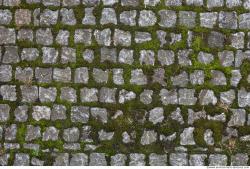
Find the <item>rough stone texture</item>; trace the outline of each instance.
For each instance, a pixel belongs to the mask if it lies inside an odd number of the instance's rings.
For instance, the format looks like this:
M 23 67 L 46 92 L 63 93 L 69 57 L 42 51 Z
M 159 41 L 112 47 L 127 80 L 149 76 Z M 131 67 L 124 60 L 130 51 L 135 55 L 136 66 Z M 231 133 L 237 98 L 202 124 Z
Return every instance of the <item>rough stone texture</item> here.
M 107 164 L 106 157 L 105 159 L 105 154 L 103 153 L 91 153 L 89 157 L 90 160 L 89 165 L 92 166 L 106 166 Z
M 185 128 L 183 132 L 181 133 L 180 138 L 180 144 L 183 145 L 195 145 L 195 142 L 193 137 L 193 133 L 194 129 L 193 127 L 188 127 L 190 128 Z
M 143 133 L 142 138 L 141 136 L 141 141 L 140 141 L 142 145 L 148 145 L 154 143 L 157 139 L 157 133 L 156 132 L 152 130 L 147 130 L 149 131 L 145 130 Z
M 188 165 L 188 163 L 187 154 L 185 153 L 171 153 L 169 159 L 170 161 L 169 162 L 171 166 L 184 166 Z
M 227 164 L 227 156 L 222 154 L 211 154 L 209 157 L 208 162 L 209 160 L 209 166 L 226 166 Z
M 139 22 L 139 26 L 146 27 L 156 25 L 154 24 L 158 21 L 157 20 L 156 16 L 154 12 L 150 10 L 144 10 L 140 11 L 139 19 L 138 24 Z
M 150 121 L 154 124 L 161 123 L 164 119 L 164 114 L 163 116 L 164 110 L 162 107 L 157 107 L 149 111 L 149 121 Z
M 132 153 L 132 155 L 131 153 L 129 157 L 130 159 L 129 165 L 132 166 L 144 166 L 145 164 L 145 155 L 144 154 Z
M 250 0 L 0 0 L 0 161 L 0 165 L 24 165 L 87 166 L 123 165 L 140 166 L 146 165 L 161 166 L 169 165 L 214 166 L 230 165 L 235 166 L 248 166 L 249 160 L 250 92 L 250 11 Z
M 110 161 L 111 166 L 125 166 L 125 165 L 127 158 L 125 154 L 117 154 L 113 156 L 111 156 L 111 163 Z
M 189 165 L 192 166 L 205 166 L 205 160 L 207 157 L 207 155 L 203 154 L 192 154 L 191 156 L 190 154 Z

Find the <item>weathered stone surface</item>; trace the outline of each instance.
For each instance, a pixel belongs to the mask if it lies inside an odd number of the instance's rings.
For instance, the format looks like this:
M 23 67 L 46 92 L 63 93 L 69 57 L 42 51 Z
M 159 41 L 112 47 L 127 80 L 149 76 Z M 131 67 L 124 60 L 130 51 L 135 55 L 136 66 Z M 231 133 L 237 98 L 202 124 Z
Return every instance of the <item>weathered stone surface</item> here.
M 61 63 L 65 64 L 67 63 L 71 63 L 72 61 L 72 63 L 76 62 L 76 50 L 72 48 L 64 47 L 61 49 Z
M 12 19 L 12 12 L 11 14 L 10 10 L 6 9 L 4 10 L 0 10 L 0 24 L 2 25 L 6 25 L 10 24 L 10 23 Z
M 8 28 L 7 28 L 0 26 L 0 33 L 2 36 L 0 38 L 0 43 L 1 45 L 6 44 L 14 44 L 16 41 L 16 34 L 14 29 Z
M 108 70 L 104 70 L 95 68 L 93 70 L 93 74 L 94 80 L 98 83 L 107 83 L 108 79 L 108 72 L 109 74 Z
M 117 20 L 115 10 L 112 8 L 104 8 L 102 11 L 102 16 L 100 22 L 102 25 L 109 24 L 115 24 L 115 25 L 117 24 Z
M 94 59 L 94 51 L 89 49 L 87 49 L 83 52 L 83 56 L 82 54 L 84 60 L 88 62 L 88 63 L 92 63 Z
M 21 55 L 21 59 L 24 60 L 31 61 L 36 60 L 39 56 L 39 51 L 35 48 L 23 48 Z
M 229 123 L 228 121 L 228 126 L 243 126 L 245 124 L 246 120 L 246 111 L 243 109 L 229 109 L 233 112 L 232 113 Z
M 209 157 L 208 162 L 209 160 L 209 166 L 226 166 L 227 164 L 227 156 L 222 154 L 211 154 Z
M 58 10 L 54 10 L 46 9 L 40 14 L 40 24 L 43 25 L 48 25 L 46 26 L 55 25 L 57 23 L 58 19 Z
M 2 122 L 6 122 L 9 118 L 10 108 L 8 104 L 0 104 L 0 121 Z
M 196 85 L 200 85 L 204 84 L 205 78 L 204 71 L 202 70 L 195 70 L 194 72 L 190 74 L 190 80 L 191 84 Z
M 179 89 L 178 94 L 179 92 L 179 100 L 178 98 L 179 104 L 184 105 L 194 105 L 196 103 L 197 99 L 194 95 L 195 91 L 194 89 Z
M 63 135 L 63 139 L 67 142 L 77 142 L 79 138 L 80 133 L 78 128 L 74 127 L 66 129 L 64 129 Z
M 211 70 L 211 77 L 212 75 L 211 83 L 214 85 L 219 85 L 217 86 L 223 85 L 227 85 L 227 80 L 224 73 L 222 71 L 216 70 Z
M 218 13 L 216 12 L 207 12 L 205 13 L 200 13 L 200 26 L 208 28 L 213 28 L 215 25 L 218 19 Z
M 171 112 L 170 116 L 169 116 L 172 120 L 176 120 L 178 123 L 183 124 L 184 124 L 184 122 L 183 117 L 181 113 L 181 110 L 178 106 L 177 109 L 175 111 Z
M 184 71 L 182 72 L 178 75 L 171 77 L 172 84 L 175 86 L 184 87 L 188 84 L 189 80 L 187 72 Z
M 81 94 L 80 92 L 81 100 L 83 102 L 94 102 L 98 101 L 98 95 L 97 97 L 98 91 L 96 88 L 84 88 L 80 90 Z
M 245 13 L 238 16 L 239 20 L 238 18 L 239 22 L 239 28 L 242 29 L 249 29 L 250 27 L 249 21 L 250 19 L 250 13 Z
M 140 57 L 139 61 L 140 59 L 140 64 L 143 65 L 143 64 L 148 65 L 154 65 L 155 60 L 154 57 L 154 52 L 151 50 L 141 50 L 140 53 Z
M 51 112 L 51 119 L 52 121 L 59 120 L 65 120 L 67 118 L 66 115 L 66 107 L 64 105 L 54 104 L 52 109 Z
M 130 159 L 129 165 L 132 166 L 145 166 L 146 162 L 145 161 L 145 155 L 144 154 L 132 153 L 132 155 L 131 153 L 129 157 Z
M 140 143 L 143 145 L 148 145 L 153 143 L 156 142 L 157 138 L 157 133 L 153 130 L 144 130 L 143 133 L 143 135 L 142 135 Z
M 53 37 L 52 32 L 50 28 L 42 29 L 43 28 L 39 29 L 36 31 L 36 43 L 42 45 L 51 45 L 53 42 Z
M 103 123 L 107 123 L 108 119 L 107 110 L 104 108 L 100 108 L 94 107 L 92 108 L 91 109 L 91 114 L 94 118 L 98 119 Z
M 92 7 L 90 8 L 86 8 L 84 9 L 85 13 L 85 15 L 82 21 L 82 24 L 89 25 L 95 25 L 96 23 L 96 18 L 93 14 L 93 9 L 95 8 Z
M 16 86 L 14 85 L 2 85 L 0 88 L 0 95 L 1 95 L 3 100 L 12 101 L 16 101 L 17 98 L 16 93 Z
M 161 107 L 157 107 L 149 111 L 149 121 L 150 121 L 154 124 L 161 123 L 164 119 L 164 109 Z
M 152 90 L 147 90 L 145 89 L 140 95 L 140 101 L 144 104 L 150 104 L 152 102 L 152 98 L 153 92 Z
M 108 27 L 107 29 L 100 30 L 96 30 L 94 31 L 94 35 L 96 40 L 99 45 L 110 46 L 111 42 L 111 31 Z
M 53 73 L 53 78 L 55 81 L 62 82 L 67 83 L 65 82 L 70 82 L 71 80 L 71 69 L 68 67 L 64 68 L 54 68 Z
M 49 126 L 51 127 L 46 127 L 45 131 L 43 133 L 42 140 L 45 141 L 50 141 L 48 140 L 54 141 L 58 140 L 59 131 L 53 126 Z
M 169 158 L 169 162 L 171 166 L 184 166 L 188 165 L 188 161 L 187 154 L 185 153 L 171 153 Z
M 39 100 L 42 102 L 54 102 L 56 98 L 57 94 L 57 92 L 56 88 L 52 87 L 47 88 L 39 87 Z
M 19 106 L 15 109 L 14 113 L 15 119 L 15 121 L 21 122 L 25 122 L 28 118 L 28 106 L 26 105 L 22 105 L 24 106 Z
M 142 69 L 136 69 L 131 71 L 131 76 L 130 83 L 133 84 L 139 85 L 143 85 L 147 84 L 147 78 L 144 74 L 144 73 Z
M 74 122 L 87 123 L 89 119 L 89 107 L 81 106 L 73 106 L 71 109 L 71 121 Z
M 16 139 L 17 129 L 17 125 L 15 124 L 11 124 L 11 125 L 6 127 L 5 130 L 5 134 L 4 132 L 5 138 L 6 141 L 11 141 Z
M 102 48 L 101 49 L 101 62 L 106 62 L 104 61 L 112 62 L 116 63 L 117 57 L 117 52 L 116 48 L 108 48 L 104 47 Z M 125 38 L 123 37 L 119 38 L 117 39 L 119 39 L 118 42 L 119 43 L 121 42 L 122 44 L 125 40 L 125 43 L 128 43 L 126 42 L 127 40 L 125 36 Z
M 161 89 L 160 94 L 159 94 L 161 98 L 161 101 L 163 105 L 173 104 L 177 104 L 178 102 L 177 92 L 174 88 L 174 90 L 170 90 L 170 91 L 166 89 Z
M 0 65 L 0 81 L 2 82 L 6 82 L 11 81 L 12 77 L 12 69 L 11 65 Z
M 119 91 L 119 103 L 123 103 L 122 104 L 128 101 L 130 101 L 136 98 L 136 94 L 134 92 L 130 91 L 128 91 L 123 89 Z
M 28 154 L 22 153 L 19 153 L 15 154 L 14 164 L 12 165 L 17 166 L 28 166 L 30 163 L 30 156 Z
M 149 165 L 154 166 L 165 166 L 167 162 L 167 155 L 165 154 L 161 155 L 159 154 L 151 153 L 149 156 Z
M 33 109 L 32 116 L 36 121 L 40 121 L 41 119 L 50 120 L 51 109 L 49 107 L 45 106 L 34 106 Z
M 74 88 L 66 87 L 62 87 L 61 89 L 61 93 L 60 98 L 61 100 L 74 103 L 75 102 L 77 102 L 76 90 Z
M 190 155 L 189 161 L 189 165 L 192 166 L 205 166 L 205 160 L 207 157 L 207 155 L 203 154 L 194 154 Z
M 101 131 L 98 131 L 99 138 L 101 141 L 108 140 L 112 140 L 114 135 L 114 132 L 107 132 L 103 130 L 99 130 Z
M 195 22 L 196 12 L 186 11 L 180 11 L 179 14 L 179 24 L 183 26 L 185 26 L 189 28 L 191 28 L 195 27 L 196 22 L 195 24 Z
M 25 102 L 35 102 L 37 101 L 39 96 L 38 95 L 38 88 L 37 86 L 33 86 L 24 85 L 20 86 L 22 97 L 22 101 Z
M 143 43 L 149 41 L 151 41 L 152 40 L 151 35 L 149 32 L 135 32 L 135 42 L 138 43 Z
M 194 127 L 188 127 L 190 128 L 185 128 L 181 134 L 180 135 L 180 144 L 183 145 L 195 145 L 195 142 L 193 137 Z
M 232 104 L 235 98 L 235 91 L 232 89 L 224 92 L 222 92 L 220 94 L 220 101 L 224 104 L 228 105 Z
M 35 70 L 35 77 L 38 82 L 43 83 L 48 83 L 52 81 L 52 68 L 45 68 L 37 67 Z
M 204 110 L 196 112 L 191 109 L 188 109 L 188 124 L 192 125 L 196 120 L 202 119 L 206 119 L 206 112 Z
M 55 160 L 53 163 L 54 166 L 68 166 L 69 164 L 69 154 L 67 153 L 60 153 L 56 155 Z
M 41 137 L 41 131 L 39 126 L 35 126 L 29 125 L 28 124 L 25 136 L 25 140 L 27 141 L 31 141 L 37 139 Z
M 42 1 L 45 6 L 60 6 L 60 0 L 44 0 Z
M 117 154 L 113 156 L 111 156 L 111 163 L 110 161 L 111 166 L 125 166 L 127 158 L 128 157 L 124 154 Z
M 207 129 L 206 131 L 205 129 L 204 136 L 204 140 L 207 144 L 211 146 L 214 145 L 213 131 L 211 129 Z
M 75 25 L 77 21 L 76 20 L 75 15 L 73 9 L 70 9 L 62 8 L 60 11 L 61 16 L 61 20 L 62 24 L 69 25 Z
M 118 89 L 114 88 L 110 89 L 112 88 L 110 88 L 102 87 L 99 92 L 99 101 L 103 103 L 116 103 L 116 97 L 115 99 L 116 91 Z
M 131 65 L 134 61 L 133 54 L 134 53 L 133 50 L 126 49 L 122 49 L 119 54 L 118 61 L 121 63 L 127 64 Z
M 221 65 L 225 67 L 232 66 L 234 61 L 234 55 L 233 51 L 228 51 L 224 50 L 226 51 L 220 52 L 219 51 L 218 55 Z
M 131 45 L 131 35 L 129 31 L 124 31 L 119 29 L 115 29 L 114 33 L 113 42 L 115 46 L 127 46 L 127 47 Z
M 141 11 L 140 12 L 139 19 L 138 24 L 139 22 L 139 26 L 144 27 L 152 26 L 156 24 L 157 20 L 156 16 L 154 12 L 150 10 L 143 10 Z
M 75 83 L 84 83 L 84 84 L 88 83 L 89 77 L 88 68 L 86 67 L 79 67 L 81 68 L 77 68 L 75 71 L 75 74 L 74 79 Z
M 166 66 L 173 64 L 175 60 L 175 55 L 173 51 L 169 50 L 158 50 L 158 56 L 157 54 L 158 60 L 162 66 L 168 65 Z
M 59 30 L 59 31 L 55 39 L 56 43 L 60 44 L 61 45 L 68 45 L 69 33 L 69 31 L 65 30 Z
M 107 164 L 106 157 L 105 159 L 105 154 L 103 153 L 91 153 L 89 157 L 90 162 L 89 163 L 90 166 L 106 166 Z
M 88 156 L 86 154 L 82 153 L 74 153 L 76 154 L 72 154 L 72 158 L 70 160 L 70 166 L 87 166 L 88 164 Z
M 74 42 L 77 43 L 82 43 L 87 46 L 91 44 L 92 40 L 92 30 L 90 29 L 76 29 L 75 31 L 74 38 Z
M 2 62 L 5 63 L 9 64 L 12 63 L 17 63 L 21 60 L 20 59 L 18 52 L 18 47 L 16 46 L 5 46 L 5 51 L 2 58 Z
M 115 68 L 114 70 L 113 68 L 113 83 L 117 85 L 123 85 L 124 84 L 123 71 L 124 73 L 123 69 L 119 68 Z
M 43 166 L 44 165 L 44 161 L 40 160 L 37 158 L 33 157 L 31 160 L 31 165 L 38 166 Z
M 208 39 L 208 46 L 212 48 L 223 48 L 224 46 L 225 41 L 225 37 L 222 33 L 213 31 L 209 34 Z
M 235 12 L 227 12 L 221 11 L 219 14 L 219 26 L 220 28 L 233 29 L 237 29 L 238 25 L 237 22 L 237 13 Z
M 201 90 L 200 94 L 199 95 L 199 101 L 201 105 L 208 105 L 210 104 L 215 105 L 217 103 L 217 99 L 213 91 L 211 90 Z
M 231 34 L 231 38 L 230 36 L 231 42 L 231 46 L 237 49 L 243 49 L 244 47 L 244 41 L 245 33 L 243 32 L 239 32 L 237 33 Z
M 186 49 L 182 50 L 179 50 L 177 56 L 178 54 L 178 63 L 182 66 L 191 66 L 192 64 L 192 62 L 189 57 L 190 57 L 190 55 L 192 51 L 192 49 Z
M 129 11 L 123 11 L 120 15 L 120 22 L 125 25 L 134 26 L 136 25 L 136 19 L 137 13 L 136 15 L 136 10 L 131 10 Z
M 239 107 L 245 107 L 250 105 L 250 93 L 245 90 L 245 88 L 241 88 L 238 92 L 238 103 Z
M 245 153 L 238 153 L 234 155 L 231 157 L 231 166 L 246 166 L 249 164 L 247 164 L 249 159 L 248 155 Z
M 170 27 L 174 27 L 176 24 L 177 16 L 175 11 L 169 10 L 161 10 L 157 13 L 160 15 L 161 19 L 161 21 L 159 23 L 160 26 L 163 27 L 169 28 Z

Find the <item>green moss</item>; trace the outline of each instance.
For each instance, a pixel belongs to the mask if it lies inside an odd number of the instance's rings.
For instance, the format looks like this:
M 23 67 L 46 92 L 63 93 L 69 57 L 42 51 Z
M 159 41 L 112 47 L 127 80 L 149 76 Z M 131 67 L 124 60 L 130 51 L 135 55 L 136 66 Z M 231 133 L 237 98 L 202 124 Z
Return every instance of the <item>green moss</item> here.
M 18 124 L 18 129 L 17 133 L 16 138 L 17 139 L 19 144 L 24 144 L 25 142 L 25 137 L 26 129 L 26 125 L 24 124 L 20 124 L 19 126 Z
M 222 140 L 223 127 L 224 127 L 222 123 L 220 122 L 212 121 L 200 120 L 199 120 L 195 122 L 194 125 L 196 129 L 195 132 L 195 139 L 197 142 L 198 143 L 202 145 L 200 146 L 204 146 L 204 141 L 201 139 L 204 137 L 201 137 L 202 132 L 206 129 L 211 129 L 213 131 L 213 135 L 215 143 L 215 145 L 219 146 Z

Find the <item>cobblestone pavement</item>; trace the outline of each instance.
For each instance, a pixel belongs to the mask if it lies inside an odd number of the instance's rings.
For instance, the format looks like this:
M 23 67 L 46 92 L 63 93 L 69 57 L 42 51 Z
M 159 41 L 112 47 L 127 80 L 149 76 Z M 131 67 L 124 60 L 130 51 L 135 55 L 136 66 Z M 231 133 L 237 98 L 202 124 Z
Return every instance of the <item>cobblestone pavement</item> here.
M 250 0 L 0 0 L 0 145 L 0 165 L 216 165 L 250 165 L 250 31 Z

